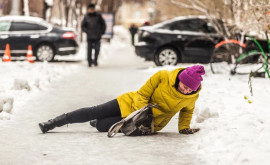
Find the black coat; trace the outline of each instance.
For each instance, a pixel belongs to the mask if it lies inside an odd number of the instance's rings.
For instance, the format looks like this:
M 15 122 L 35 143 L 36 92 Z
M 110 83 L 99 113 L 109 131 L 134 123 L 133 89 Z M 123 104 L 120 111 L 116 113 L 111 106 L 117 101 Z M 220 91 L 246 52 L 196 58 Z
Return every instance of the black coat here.
M 96 13 L 90 13 L 86 14 L 82 22 L 81 26 L 83 31 L 87 33 L 87 39 L 90 40 L 97 40 L 101 39 L 101 36 L 105 33 L 106 27 L 106 26 L 105 22 L 100 13 L 94 12 Z

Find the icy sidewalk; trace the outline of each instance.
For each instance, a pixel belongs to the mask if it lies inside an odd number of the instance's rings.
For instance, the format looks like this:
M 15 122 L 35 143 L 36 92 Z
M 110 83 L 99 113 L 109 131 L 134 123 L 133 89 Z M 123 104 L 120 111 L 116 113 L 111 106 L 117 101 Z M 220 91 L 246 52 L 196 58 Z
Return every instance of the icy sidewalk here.
M 30 66 L 19 63 L 14 65 L 6 66 L 1 65 L 0 94 L 12 94 L 14 101 L 14 108 L 10 116 L 10 120 L 0 120 L 0 164 L 24 165 L 33 164 L 140 164 L 164 164 L 168 165 L 175 164 L 199 165 L 203 164 L 212 165 L 252 165 L 256 164 L 269 165 L 270 143 L 270 115 L 269 106 L 270 80 L 266 78 L 253 78 L 252 83 L 254 96 L 250 96 L 247 76 L 223 74 L 212 75 L 209 65 L 205 65 L 206 74 L 202 83 L 203 87 L 195 109 L 191 126 L 202 128 L 199 132 L 193 135 L 180 135 L 177 131 L 177 114 L 165 128 L 155 136 L 137 137 L 128 137 L 118 134 L 113 138 L 107 138 L 106 133 L 99 133 L 87 123 L 79 124 L 71 124 L 67 127 L 58 128 L 45 135 L 41 134 L 37 124 L 63 113 L 83 107 L 95 105 L 112 99 L 125 92 L 138 90 L 152 74 L 162 69 L 172 70 L 178 67 L 186 67 L 194 64 L 180 64 L 174 67 L 155 67 L 153 62 L 145 62 L 134 54 L 133 48 L 125 37 L 129 35 L 119 30 L 111 44 L 106 43 L 102 44 L 99 68 L 88 68 L 85 59 L 85 48 L 81 49 L 80 55 L 77 60 L 84 60 L 79 63 L 68 63 L 64 64 L 54 63 L 45 66 L 39 63 Z M 23 81 L 13 81 L 14 77 L 27 81 L 31 88 L 30 92 L 23 88 L 27 87 Z M 9 102 L 5 102 L 5 110 L 10 110 Z M 20 87 L 18 92 L 10 88 L 18 86 Z M 69 57 L 73 61 L 75 57 Z M 250 105 L 248 99 L 252 101 Z
M 88 68 L 83 65 L 78 66 L 78 72 L 71 75 L 53 85 L 51 89 L 27 102 L 21 107 L 21 111 L 17 111 L 12 120 L 0 126 L 0 149 L 1 155 L 0 164 L 10 164 L 14 165 L 45 164 L 140 164 L 204 164 L 199 156 L 195 154 L 197 150 L 191 146 L 190 136 L 180 135 L 177 131 L 177 119 L 173 118 L 172 122 L 160 133 L 154 136 L 136 137 L 127 137 L 120 134 L 113 138 L 108 138 L 105 133 L 98 133 L 95 128 L 90 127 L 88 123 L 78 124 L 72 124 L 54 130 L 50 133 L 45 134 L 41 134 L 37 124 L 57 115 L 79 108 L 98 104 L 113 99 L 124 92 L 138 89 L 152 73 L 146 72 L 136 67 L 118 67 L 107 69 L 105 65 L 98 68 Z

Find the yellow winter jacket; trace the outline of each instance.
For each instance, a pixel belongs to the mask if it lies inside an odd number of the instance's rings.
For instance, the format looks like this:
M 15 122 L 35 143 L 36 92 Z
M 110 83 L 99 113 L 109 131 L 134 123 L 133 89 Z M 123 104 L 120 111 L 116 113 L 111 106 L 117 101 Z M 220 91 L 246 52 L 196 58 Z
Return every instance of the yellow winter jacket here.
M 195 93 L 188 95 L 182 94 L 176 90 L 175 86 L 176 78 L 179 72 L 180 71 L 186 68 L 179 68 L 172 71 L 163 70 L 159 71 L 152 76 L 138 91 L 134 92 L 130 92 L 120 95 L 117 99 L 120 109 L 122 117 L 123 118 L 127 117 L 132 112 L 141 108 L 149 103 L 156 104 L 160 105 L 156 108 L 153 108 L 154 123 L 154 127 L 155 131 L 158 131 L 165 127 L 167 124 L 176 113 L 179 112 L 179 120 L 178 129 L 180 130 L 185 128 L 189 128 L 190 122 L 191 121 L 195 105 L 195 103 L 199 96 L 199 92 L 201 89 L 201 85 Z

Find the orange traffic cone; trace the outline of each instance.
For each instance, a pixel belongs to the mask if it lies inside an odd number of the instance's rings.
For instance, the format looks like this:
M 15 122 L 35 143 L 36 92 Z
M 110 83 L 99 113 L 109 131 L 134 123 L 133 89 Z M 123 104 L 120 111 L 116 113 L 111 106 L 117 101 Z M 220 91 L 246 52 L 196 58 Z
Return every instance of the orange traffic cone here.
M 28 62 L 33 63 L 34 63 L 35 57 L 34 59 L 32 48 L 31 44 L 30 46 L 29 44 L 28 49 L 26 59 Z
M 11 60 L 10 48 L 9 44 L 6 44 L 6 48 L 4 53 L 2 61 L 5 62 L 10 62 Z

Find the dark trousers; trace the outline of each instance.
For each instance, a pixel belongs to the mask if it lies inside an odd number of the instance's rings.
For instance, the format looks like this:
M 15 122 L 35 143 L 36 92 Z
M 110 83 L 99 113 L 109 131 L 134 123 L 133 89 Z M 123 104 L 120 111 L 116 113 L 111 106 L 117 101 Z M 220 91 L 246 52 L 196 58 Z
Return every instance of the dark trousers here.
M 93 49 L 95 50 L 94 59 L 94 63 L 97 63 L 98 57 L 100 50 L 100 40 L 88 40 L 88 59 L 87 57 L 88 61 L 89 66 L 90 65 L 93 63 L 92 60 L 92 49 Z
M 131 42 L 134 47 L 135 34 L 132 34 L 131 37 Z
M 97 119 L 96 127 L 98 131 L 103 132 L 107 132 L 112 125 L 121 120 L 122 120 L 121 115 L 120 109 L 118 103 L 116 99 L 113 100 L 106 103 L 91 107 L 83 108 L 67 113 L 67 118 L 68 116 L 69 123 L 80 123 L 87 122 L 91 120 Z

